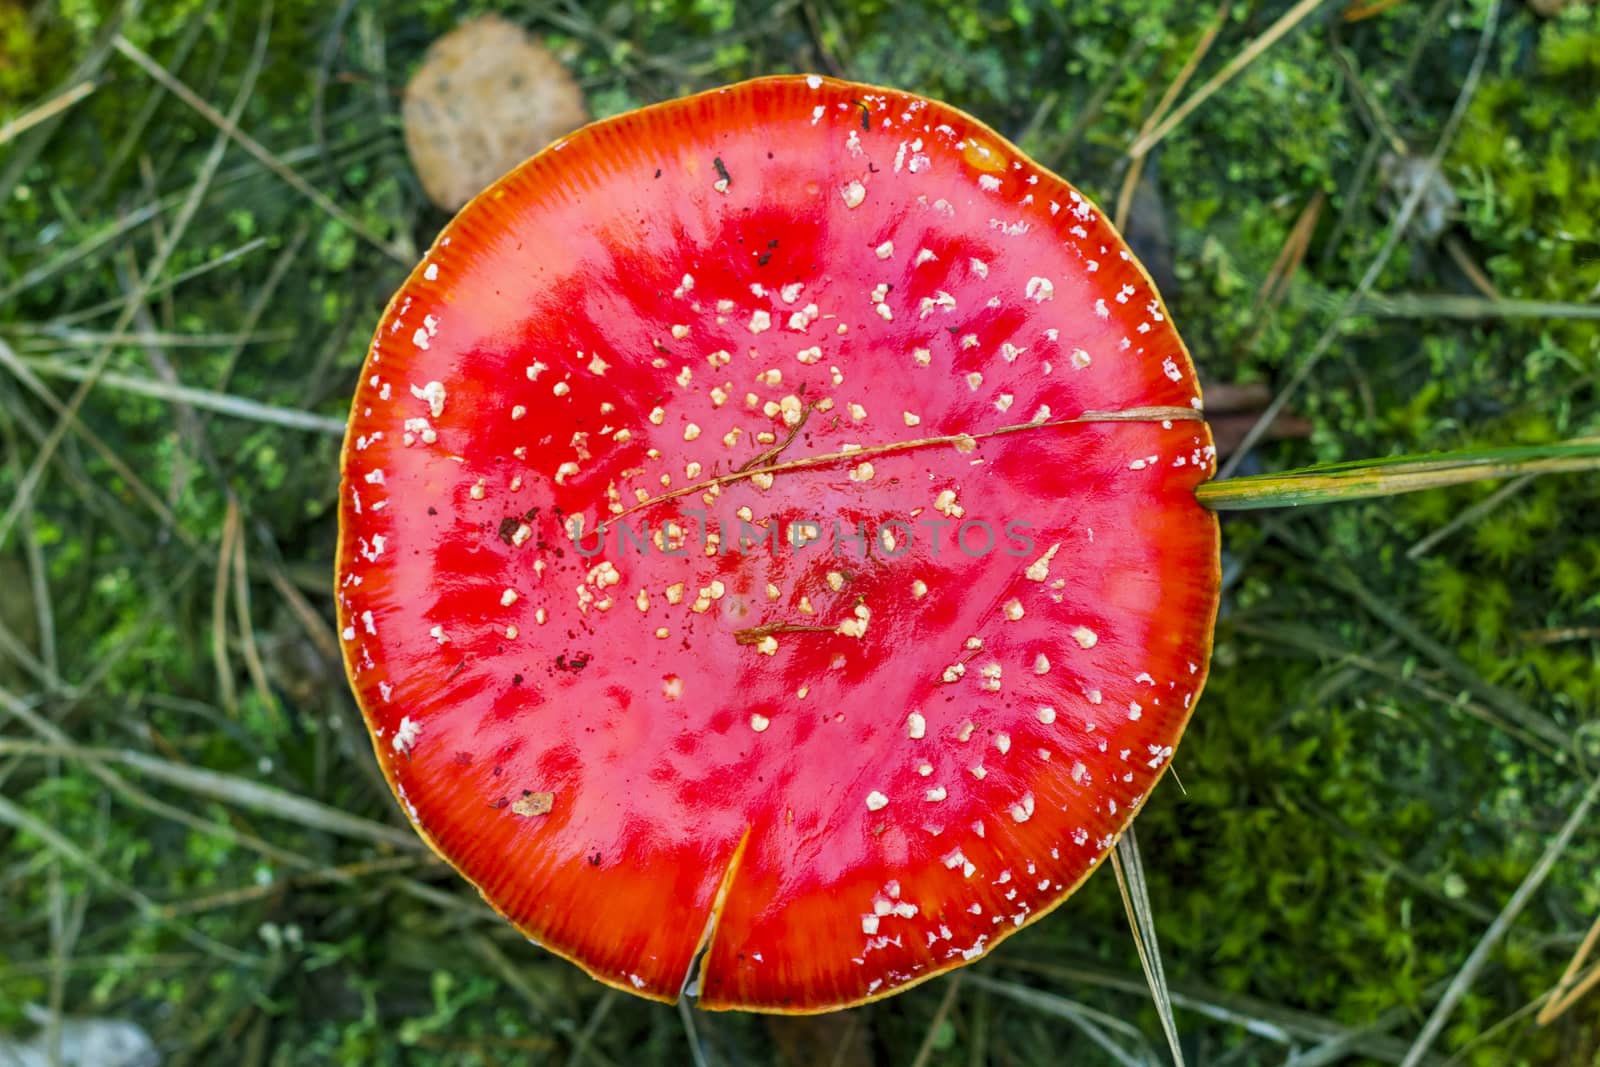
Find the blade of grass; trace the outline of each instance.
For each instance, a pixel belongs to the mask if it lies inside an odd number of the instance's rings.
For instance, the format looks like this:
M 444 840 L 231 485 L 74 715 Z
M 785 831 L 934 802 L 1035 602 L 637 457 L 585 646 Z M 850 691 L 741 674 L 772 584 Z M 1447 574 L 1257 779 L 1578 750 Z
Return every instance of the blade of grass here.
M 1355 306 L 1358 313 L 1395 318 L 1444 318 L 1471 321 L 1535 318 L 1539 319 L 1600 320 L 1600 305 L 1512 298 L 1491 299 L 1457 294 L 1368 294 Z
M 110 332 L 119 333 L 129 326 L 151 287 L 165 269 L 194 216 L 219 166 L 228 142 L 220 133 L 208 152 L 171 228 L 130 295 Z M 0 519 L 0 547 L 4 546 L 18 515 L 27 507 L 48 463 L 68 431 L 74 424 L 76 415 L 111 357 L 113 347 L 107 346 L 100 349 L 85 369 L 85 376 L 65 406 L 66 410 L 57 420 L 16 490 L 12 502 Z M 242 113 L 254 89 L 256 79 L 265 61 L 271 21 L 272 3 L 263 3 L 254 51 L 244 71 L 230 113 L 235 119 Z
M 1321 1041 L 1352 1039 L 1351 1048 L 1363 1055 L 1392 1063 L 1398 1061 L 1407 1047 L 1402 1042 L 1383 1036 L 1381 1032 L 1410 1017 L 1404 1010 L 1397 1010 L 1389 1022 L 1381 1020 L 1355 1030 L 1305 1011 L 1286 1008 L 1250 997 L 1213 990 L 1192 984 L 1181 984 L 1170 988 L 1173 1004 L 1197 1015 L 1243 1029 L 1253 1035 L 1287 1047 L 1304 1040 Z M 1141 976 L 1119 974 L 1092 963 L 1049 963 L 1012 957 L 998 963 L 1006 968 L 1048 976 L 1068 983 L 1083 984 L 1140 997 L 1148 995 L 1148 985 Z
M 1302 209 L 1273 262 L 1252 306 L 1251 317 L 1258 322 L 1245 342 L 1245 349 L 1253 350 L 1272 319 L 1269 313 L 1274 312 L 1287 294 L 1291 282 L 1301 267 L 1326 200 L 1325 194 L 1319 190 Z
M 294 339 L 296 331 L 288 329 L 252 333 L 247 331 L 223 333 L 177 333 L 154 330 L 135 330 L 116 333 L 64 327 L 51 323 L 40 325 L 25 324 L 9 327 L 18 338 L 17 347 L 23 351 L 55 351 L 106 346 L 144 346 L 155 345 L 174 348 L 223 348 L 254 344 L 274 343 Z
M 1287 647 L 1309 652 L 1318 656 L 1332 656 L 1364 672 L 1411 690 L 1445 708 L 1453 709 L 1505 732 L 1554 760 L 1560 750 L 1545 739 L 1510 721 L 1490 708 L 1469 699 L 1466 693 L 1452 694 L 1431 683 L 1423 672 L 1415 672 L 1393 665 L 1380 655 L 1366 655 L 1355 650 L 1336 646 L 1325 638 L 1325 631 L 1280 620 L 1273 620 L 1260 624 L 1240 620 L 1234 623 L 1235 632 Z
M 97 230 L 88 237 L 45 262 L 30 269 L 14 282 L 0 289 L 0 305 L 8 302 L 20 293 L 72 269 L 104 248 L 118 247 L 139 227 L 152 224 L 166 212 L 182 205 L 188 193 L 175 193 L 156 201 L 145 204 L 119 217 L 116 221 Z M 253 161 L 220 173 L 212 184 L 211 192 L 217 192 L 258 177 L 262 169 L 259 163 Z M 366 138 L 341 147 L 347 154 L 342 162 L 353 163 L 388 150 L 381 139 Z M 315 158 L 315 148 L 302 147 L 285 151 L 280 157 L 290 164 Z
M 343 660 L 334 628 L 315 609 L 306 597 L 292 582 L 274 554 L 264 565 L 268 579 L 326 662 L 338 666 Z M 275 549 L 266 530 L 258 528 L 258 536 L 271 550 Z M 328 569 L 326 586 L 331 589 L 333 582 L 332 569 Z
M 1242 49 L 1219 71 L 1205 82 L 1181 104 L 1151 130 L 1141 135 L 1127 151 L 1131 158 L 1143 158 L 1195 110 L 1319 7 L 1329 0 L 1301 0 Z
M 10 660 L 19 666 L 38 683 L 46 689 L 53 691 L 59 690 L 61 683 L 56 673 L 45 664 L 8 628 L 4 624 L 0 624 L 0 655 Z
M 235 609 L 235 624 L 239 632 L 241 652 L 254 689 L 274 727 L 281 729 L 284 725 L 284 713 L 270 684 L 265 667 L 260 657 L 251 613 L 246 543 L 241 531 L 236 526 L 232 560 L 233 598 Z M 238 509 L 235 499 L 230 495 L 229 508 L 237 523 Z
M 119 141 L 99 170 L 99 175 L 82 199 L 84 203 L 92 207 L 99 205 L 104 194 L 122 175 L 122 169 L 136 148 L 142 148 L 146 143 L 145 133 L 156 111 L 167 96 L 158 86 L 151 86 L 147 90 L 137 112 L 126 123 Z M 168 67 L 180 70 L 188 60 L 205 30 L 216 27 L 212 17 L 217 0 L 208 0 L 200 8 L 189 14 L 186 26 L 169 52 Z
M 1064 157 L 1101 116 L 1107 102 L 1123 84 L 1128 73 L 1136 64 L 1150 44 L 1148 36 L 1139 35 L 1133 38 L 1082 106 L 1075 114 L 1071 126 L 1051 148 L 1056 155 Z M 1041 111 L 1036 113 L 1041 122 L 1045 114 Z M 1023 143 L 1018 139 L 1014 139 L 1014 143 Z
M 1295 392 L 1309 376 L 1338 337 L 1344 321 L 1362 302 L 1375 284 L 1406 233 L 1429 188 L 1427 182 L 1418 182 L 1410 191 L 1391 221 L 1382 244 L 1355 287 L 1344 299 L 1328 325 L 1238 445 L 1218 474 L 1221 479 L 1231 478 L 1245 458 L 1282 413 Z M 1466 113 L 1488 60 L 1499 19 L 1500 0 L 1489 0 L 1475 54 L 1442 130 L 1426 165 L 1431 172 L 1438 170 Z
M 966 1012 L 965 1025 L 968 1052 L 966 1067 L 985 1067 L 992 1062 L 993 1016 L 994 993 L 980 988 L 975 995 L 970 997 L 970 1004 Z
M 1309 543 L 1281 524 L 1272 530 L 1272 536 L 1312 564 L 1307 574 L 1348 595 L 1364 610 L 1429 659 L 1443 672 L 1501 715 L 1549 742 L 1558 749 L 1571 748 L 1573 738 L 1547 715 L 1537 712 L 1514 694 L 1490 683 L 1452 651 L 1425 633 L 1400 610 L 1370 590 L 1348 567 L 1328 560 Z
M 572 1050 L 566 1062 L 569 1067 L 578 1067 L 592 1058 L 592 1045 L 595 1037 L 604 1021 L 618 1001 L 618 990 L 608 987 L 595 1003 L 587 1021 L 574 1039 Z
M 158 905 L 146 895 L 122 881 L 68 838 L 40 820 L 31 813 L 0 795 L 0 823 L 34 836 L 53 853 L 84 872 L 95 882 L 133 905 L 143 919 L 167 926 L 195 947 L 237 965 L 252 965 L 259 962 L 258 957 L 241 952 L 206 935 L 186 923 L 162 918 Z
M 480 932 L 470 935 L 468 940 L 475 952 L 486 961 L 507 985 L 518 993 L 538 1016 L 549 1018 L 561 1014 L 551 1002 L 549 997 L 530 982 L 525 975 L 500 949 L 492 940 Z
M 133 786 L 85 750 L 73 745 L 68 737 L 47 720 L 38 715 L 5 689 L 0 688 L 0 709 L 12 715 L 46 740 L 41 743 L 0 738 L 0 752 L 18 756 L 39 755 L 80 760 L 87 771 L 132 805 L 196 831 L 253 851 L 278 863 L 292 867 L 307 867 L 311 862 L 297 853 L 280 848 L 262 839 L 225 824 L 217 823 L 160 800 Z
M 211 649 L 219 696 L 224 711 L 232 718 L 238 719 L 239 713 L 236 684 L 228 644 L 227 623 L 228 577 L 230 564 L 239 534 L 239 516 L 237 502 L 230 497 L 227 504 L 219 544 L 213 590 L 211 628 Z
M 1518 477 L 1499 488 L 1488 497 L 1457 513 L 1451 520 L 1417 541 L 1406 551 L 1406 558 L 1412 560 L 1420 559 L 1432 551 L 1439 544 L 1459 530 L 1474 524 L 1491 513 L 1503 503 L 1532 484 L 1537 475 L 1527 474 Z
M 48 567 L 40 541 L 37 520 L 30 510 L 22 526 L 22 545 L 29 577 L 30 597 L 34 607 L 38 644 L 38 661 L 50 677 L 59 677 L 59 663 L 57 653 L 55 613 L 49 581 Z
M 127 464 L 118 453 L 107 444 L 91 429 L 77 418 L 77 414 L 55 395 L 21 359 L 0 338 L 0 363 L 31 392 L 55 412 L 59 418 L 71 421 L 76 431 L 122 480 L 132 493 L 154 513 L 164 528 L 190 547 L 195 547 L 198 541 L 179 522 L 168 506 Z M 18 512 L 31 510 L 31 502 L 24 501 Z M 39 437 L 41 449 L 50 437 L 46 434 Z M 26 473 L 20 473 L 18 479 L 19 487 L 26 478 Z
M 66 89 L 85 80 L 98 81 L 111 54 L 113 40 L 123 26 L 137 17 L 143 0 L 125 0 L 101 19 L 94 38 L 82 59 L 60 84 Z M 33 129 L 23 134 L 20 143 L 9 151 L 5 167 L 0 170 L 0 204 L 9 204 L 17 184 L 34 164 L 43 148 L 64 119 L 62 112 L 36 123 Z
M 406 851 L 418 851 L 427 847 L 412 830 L 388 826 L 259 782 L 205 769 L 178 764 L 127 750 L 87 749 L 98 758 L 123 764 L 136 771 L 196 794 L 331 834 L 387 845 Z
M 465 924 L 485 923 L 494 925 L 498 929 L 504 929 L 505 920 L 476 894 L 469 896 L 463 893 L 439 888 L 414 879 L 398 878 L 388 884 L 396 891 L 429 904 L 443 912 L 457 928 Z
M 106 371 L 94 376 L 96 383 L 110 388 L 175 404 L 184 404 L 236 418 L 291 429 L 308 431 L 342 437 L 345 425 L 342 419 L 267 404 L 245 398 L 190 386 L 176 385 L 149 378 Z M 36 357 L 21 362 L 40 375 L 81 382 L 90 380 L 92 369 Z
M 1312 466 L 1291 471 L 1209 481 L 1196 489 L 1196 499 L 1212 510 L 1242 510 L 1299 506 L 1394 495 L 1478 481 L 1547 473 L 1576 472 L 1600 469 L 1600 438 L 1582 438 L 1545 446 L 1492 448 Z
M 924 1037 L 909 1067 L 927 1067 L 934 1052 L 939 1031 L 948 1017 L 955 1004 L 960 988 L 963 972 L 957 972 L 946 979 L 946 989 L 926 1029 Z
M 1212 47 L 1231 10 L 1231 0 L 1224 0 L 1201 34 L 1182 67 L 1167 87 L 1155 107 L 1145 119 L 1135 137 L 1136 142 L 1149 134 L 1153 128 L 1165 118 L 1178 97 Z M 1125 229 L 1133 196 L 1143 170 L 1145 154 L 1133 155 L 1130 151 L 1128 167 L 1123 177 L 1112 220 L 1118 229 Z
M 1374 17 L 1405 0 L 1358 0 L 1347 6 L 1341 17 L 1344 22 L 1355 22 Z
M 1172 1008 L 1172 1002 L 1163 967 L 1147 885 L 1133 827 L 1129 826 L 1111 854 L 1118 885 L 1139 959 L 1158 1013 L 1175 1067 L 1184 1067 L 1184 1059 Z
M 1363 1054 L 1363 1045 L 1378 1041 L 1386 1042 L 1392 1048 L 1400 1043 L 1386 1036 L 1389 1031 L 1412 1018 L 1412 1012 L 1406 1006 L 1398 1005 L 1381 1014 L 1372 1023 L 1321 1040 L 1311 1047 L 1292 1055 L 1283 1062 L 1282 1067 L 1324 1067 L 1349 1060 L 1353 1055 Z M 1386 1062 L 1397 1062 L 1400 1052 L 1386 1057 Z
M 1482 1046 L 1489 1045 L 1502 1033 L 1539 1009 L 1541 997 L 1520 1007 L 1479 1030 L 1471 1039 L 1466 1042 L 1441 1063 L 1441 1067 L 1453 1067 L 1464 1062 L 1468 1062 L 1478 1059 L 1472 1054 Z
M 112 42 L 116 50 L 136 64 L 158 83 L 204 117 L 322 211 L 340 222 L 369 244 L 396 262 L 409 266 L 413 257 L 381 238 L 360 221 L 325 195 L 279 157 L 238 127 L 238 113 L 223 115 L 200 97 L 136 45 L 120 34 Z
M 333 171 L 326 133 L 326 97 L 334 63 L 343 46 L 345 26 L 355 7 L 355 0 L 341 0 L 323 32 L 323 38 L 310 89 L 311 102 L 309 123 L 313 140 L 325 169 Z
M 393 856 L 312 870 L 263 885 L 254 884 L 164 905 L 161 912 L 169 918 L 240 906 L 277 894 L 285 894 L 293 890 L 330 883 L 352 883 L 370 875 L 410 871 L 438 861 L 436 857 L 412 854 Z
M 1581 999 L 1600 988 L 1600 962 L 1580 974 L 1577 968 L 1595 949 L 1595 934 L 1600 933 L 1600 918 L 1597 918 L 1574 955 L 1560 982 L 1546 995 L 1547 1000 L 1539 1011 L 1538 1025 L 1548 1025 L 1553 1023 Z
M 268 245 L 267 237 L 256 237 L 175 275 L 163 280 L 150 288 L 146 296 L 152 297 L 166 294 L 188 282 L 226 266 Z M 57 316 L 51 321 L 56 325 L 69 327 L 110 311 L 115 311 L 123 305 L 125 296 L 100 302 Z
M 680 997 L 676 1003 L 679 1016 L 681 1020 L 689 1050 L 690 1061 L 694 1067 L 710 1067 L 694 1016 L 696 1009 L 691 1006 L 689 997 Z
M 48 100 L 0 125 L 0 147 L 4 146 L 17 136 L 36 125 L 58 115 L 92 94 L 98 86 L 94 80 L 83 80 Z
M 983 974 L 969 972 L 964 977 L 964 983 L 1003 996 L 1016 1002 L 1067 1022 L 1075 1027 L 1122 1067 L 1146 1067 L 1154 1055 L 1140 1031 L 1124 1020 L 1063 997 Z M 1123 1035 L 1139 1048 L 1139 1055 L 1131 1053 L 1109 1035 L 1113 1032 Z
M 1600 984 L 1600 961 L 1590 968 L 1586 973 L 1580 974 L 1580 969 L 1600 945 L 1600 916 L 1597 916 L 1557 983 L 1549 992 L 1545 1003 L 1539 1012 L 1536 1021 L 1541 1025 L 1547 1025 L 1563 1014 L 1587 993 Z
M 1422 1060 L 1488 959 L 1533 895 L 1543 883 L 1600 796 L 1600 776 L 1596 776 L 1562 826 L 1462 964 L 1402 1061 L 1401 1067 L 1414 1067 Z
M 209 961 L 211 957 L 194 953 L 144 953 L 131 952 L 111 955 L 80 955 L 68 962 L 68 971 L 84 972 L 97 977 L 115 971 L 132 968 L 176 968 L 200 965 Z M 9 979 L 44 976 L 51 965 L 49 961 L 33 960 L 21 960 L 0 965 L 0 983 Z
M 265 280 L 258 286 L 246 311 L 240 330 L 241 335 L 248 336 L 255 332 L 262 316 L 271 305 L 284 278 L 297 261 L 310 231 L 309 225 L 303 222 L 295 230 L 274 262 Z M 212 382 L 214 389 L 220 393 L 226 393 L 245 342 L 232 344 L 222 359 L 222 369 Z

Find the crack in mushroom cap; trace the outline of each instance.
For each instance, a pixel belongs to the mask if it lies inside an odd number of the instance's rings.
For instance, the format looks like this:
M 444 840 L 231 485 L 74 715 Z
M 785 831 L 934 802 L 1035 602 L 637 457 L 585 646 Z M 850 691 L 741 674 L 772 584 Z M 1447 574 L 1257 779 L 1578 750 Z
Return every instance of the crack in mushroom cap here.
M 347 667 L 382 767 L 420 833 L 526 935 L 613 986 L 669 1001 L 694 977 L 702 1006 L 798 1012 L 834 1009 L 888 994 L 976 958 L 1060 903 L 1095 868 L 1165 771 L 1205 679 L 1218 594 L 1217 524 L 1192 496 L 1214 467 L 1192 364 L 1149 280 L 1095 206 L 969 115 L 907 93 L 800 75 L 756 80 L 598 122 L 545 150 L 467 204 L 394 298 L 378 327 L 354 401 L 344 456 L 337 597 Z

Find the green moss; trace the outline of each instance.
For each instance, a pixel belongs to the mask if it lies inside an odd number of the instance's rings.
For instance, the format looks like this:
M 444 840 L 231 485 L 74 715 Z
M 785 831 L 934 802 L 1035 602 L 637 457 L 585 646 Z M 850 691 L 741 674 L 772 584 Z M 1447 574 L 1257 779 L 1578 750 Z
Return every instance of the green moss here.
M 1137 823 L 1169 976 L 1358 1026 L 1398 1007 L 1420 1019 L 1533 862 L 1570 801 L 1574 770 L 1493 723 L 1500 713 L 1462 674 L 1599 745 L 1600 681 L 1593 640 L 1565 636 L 1600 628 L 1600 486 L 1591 478 L 1547 478 L 1520 489 L 1413 559 L 1409 550 L 1497 491 L 1483 485 L 1308 513 L 1227 521 L 1228 576 L 1212 680 L 1168 781 Z M 60 676 L 93 691 L 58 701 L 18 669 L 3 682 L 41 702 L 84 744 L 131 748 L 287 788 L 369 819 L 392 817 L 339 680 L 263 568 L 282 561 L 325 622 L 338 442 L 211 415 L 198 449 L 165 403 L 96 389 L 82 416 L 171 509 L 191 543 L 162 528 L 123 479 L 69 434 L 31 514 L 57 622 Z M 295 870 L 147 813 L 82 767 L 3 766 L 6 794 L 94 850 L 96 863 L 159 902 L 190 902 L 273 880 L 273 890 L 190 915 L 192 929 L 253 957 L 239 964 L 197 949 L 171 922 L 151 922 L 68 863 L 58 867 L 68 893 L 89 901 L 80 951 L 121 956 L 67 982 L 73 1001 L 151 1021 L 166 1046 L 206 1063 L 258 1031 L 273 1063 L 518 1063 L 532 1055 L 564 1060 L 599 1004 L 610 1004 L 595 1044 L 612 1062 L 681 1063 L 686 1049 L 677 1015 L 601 991 L 482 915 L 473 894 L 430 868 L 289 887 Z M 1360 169 L 1370 134 L 1334 50 L 1417 153 L 1426 153 L 1453 103 L 1485 6 L 1472 2 L 1438 28 L 1405 78 L 1423 9 L 1333 27 L 1334 10 L 1284 39 L 1194 113 L 1147 160 L 1174 253 L 1173 314 L 1210 379 L 1284 383 L 1384 242 L 1395 197 Z M 507 9 L 569 56 L 598 114 L 770 70 L 819 69 L 929 92 L 973 111 L 1106 204 L 1117 195 L 1130 141 L 1217 8 L 1162 0 L 980 4 L 606 0 Z M 1253 461 L 1269 466 L 1471 444 L 1539 443 L 1596 431 L 1597 330 L 1584 321 L 1401 319 L 1372 314 L 1350 317 L 1291 408 L 1315 424 L 1309 439 L 1262 447 Z M 1597 267 L 1600 30 L 1591 8 L 1545 23 L 1508 3 L 1496 52 L 1445 165 L 1462 207 L 1448 234 L 1507 296 L 1592 303 Z M 266 245 L 149 303 L 163 330 L 238 330 L 282 254 L 306 235 L 258 325 L 292 340 L 180 353 L 184 383 L 338 416 L 376 315 L 404 269 L 316 210 L 233 148 L 166 273 L 194 269 L 258 236 Z M 159 240 L 152 224 L 89 246 L 159 194 L 165 228 L 217 131 L 114 56 L 107 82 L 44 143 L 0 213 L 0 288 L 73 248 L 84 257 L 0 307 L 0 331 L 126 296 L 122 270 L 151 261 Z M 339 28 L 327 3 L 278 0 L 267 62 L 240 125 L 384 238 L 425 244 L 443 220 L 423 203 L 397 136 L 395 93 L 433 35 L 489 3 L 355 4 Z M 1574 935 L 1600 907 L 1600 847 L 1583 834 L 1457 1010 L 1438 1047 L 1480 1064 L 1547 1064 L 1596 1042 L 1592 1022 L 1494 1027 L 1551 985 Z M 226 108 L 255 41 L 257 8 L 190 0 L 146 6 L 125 32 L 207 100 Z M 965 989 L 935 1039 L 948 1061 L 1104 1062 L 1071 1026 Z M 49 860 L 38 841 L 3 831 L 16 876 L 0 886 L 0 1028 L 18 1025 L 18 1004 L 49 997 L 47 980 L 4 970 L 49 956 Z M 212 640 L 218 534 L 231 497 L 244 513 L 255 631 L 281 715 L 267 709 L 230 637 L 238 715 L 223 712 Z M 1010 960 L 1089 960 L 1138 976 L 1115 886 L 1101 874 L 1053 918 L 1017 936 L 986 966 L 1008 978 Z M 17 5 L 0 0 L 0 86 L 36 96 L 59 82 L 116 5 L 112 0 L 63 0 L 41 24 L 49 35 L 16 45 Z M 386 858 L 381 850 L 154 786 L 162 798 L 266 839 L 322 869 Z M 887 1062 L 913 1058 L 946 987 L 937 983 L 857 1014 Z M 1407 236 L 1377 285 L 1380 292 L 1471 293 L 1445 248 Z M 1282 1048 L 1185 1012 L 1189 1044 L 1244 1063 L 1282 1062 Z M 1276 307 L 1256 299 L 1305 205 L 1325 197 L 1306 257 Z M 725 1062 L 769 1062 L 773 1045 L 763 1022 L 722 1017 L 702 1024 Z M 1235 4 L 1199 85 L 1287 7 Z M 1037 982 L 1159 1032 L 1143 1001 L 1042 977 Z M 0 375 L 0 429 L 53 419 Z M 36 648 L 33 605 L 5 599 L 5 625 Z M 129 156 L 110 155 L 150 99 L 155 111 Z M 1392 614 L 1380 617 L 1335 578 L 1348 571 Z M 112 369 L 149 374 L 144 350 L 116 349 Z M 0 589 L 27 580 L 20 556 L 0 558 Z M 17 469 L 0 461 L 0 501 L 16 490 Z M 516 989 L 480 945 L 511 960 Z
M 1492 279 L 1507 295 L 1547 300 L 1590 301 L 1600 281 L 1600 158 L 1590 148 L 1600 141 L 1600 23 L 1582 11 L 1542 25 L 1532 56 L 1518 57 L 1516 74 L 1487 81 L 1476 97 L 1449 162 L 1463 203 L 1464 221 L 1482 250 Z M 1591 327 L 1558 321 L 1548 324 L 1549 340 L 1565 355 L 1591 361 L 1600 356 L 1600 341 Z

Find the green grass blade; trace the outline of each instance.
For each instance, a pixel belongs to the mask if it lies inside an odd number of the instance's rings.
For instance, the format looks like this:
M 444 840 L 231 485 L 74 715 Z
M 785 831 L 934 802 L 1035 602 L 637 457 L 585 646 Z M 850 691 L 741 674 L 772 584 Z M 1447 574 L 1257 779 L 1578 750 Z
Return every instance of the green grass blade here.
M 1139 957 L 1175 1066 L 1184 1067 L 1185 1062 L 1172 1009 L 1172 1000 L 1161 959 L 1154 918 L 1134 829 L 1130 826 L 1112 853 L 1113 866 Z
M 964 983 L 1003 996 L 1043 1014 L 1063 1020 L 1074 1026 L 1121 1067 L 1144 1067 L 1154 1061 L 1154 1055 L 1141 1032 L 1126 1021 L 1064 997 L 979 973 L 964 976 Z M 1120 1034 L 1137 1051 L 1131 1051 L 1114 1038 L 1113 1034 Z
M 302 430 L 341 438 L 345 428 L 344 419 L 266 404 L 244 397 L 112 371 L 104 371 L 95 376 L 96 383 L 102 387 L 214 412 L 231 417 L 296 430 Z M 58 361 L 34 358 L 23 362 L 39 375 L 81 382 L 90 379 L 90 369 Z
M 1600 438 L 1579 438 L 1551 445 L 1470 450 L 1439 454 L 1403 456 L 1377 460 L 1314 466 L 1285 472 L 1219 480 L 1202 484 L 1196 491 L 1197 500 L 1212 510 L 1244 510 L 1298 506 L 1395 495 L 1470 482 L 1536 474 L 1600 470 Z

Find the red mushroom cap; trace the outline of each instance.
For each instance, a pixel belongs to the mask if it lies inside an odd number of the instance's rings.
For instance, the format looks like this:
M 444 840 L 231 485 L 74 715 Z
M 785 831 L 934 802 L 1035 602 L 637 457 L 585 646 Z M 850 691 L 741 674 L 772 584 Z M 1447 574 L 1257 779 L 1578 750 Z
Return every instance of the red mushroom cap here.
M 348 669 L 384 771 L 421 834 L 521 931 L 610 985 L 669 1001 L 688 985 L 705 1007 L 807 1012 L 859 1004 L 965 963 L 1062 902 L 1106 854 L 1167 766 L 1205 678 L 1219 587 L 1217 522 L 1192 496 L 1214 467 L 1193 367 L 1149 279 L 1095 206 L 984 125 L 953 108 L 906 93 L 798 75 L 755 80 L 598 122 L 549 147 L 468 204 L 392 300 L 369 351 L 345 443 L 337 595 Z

